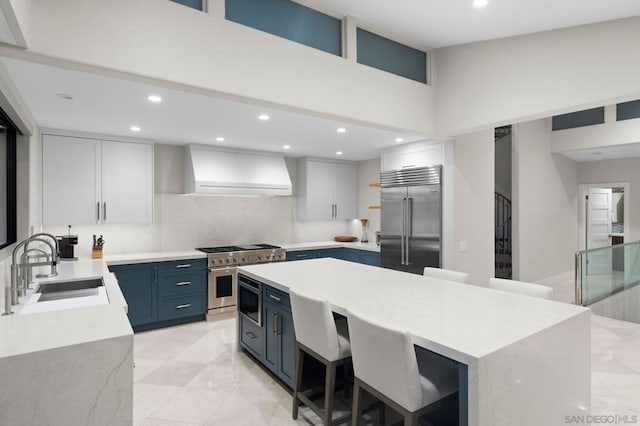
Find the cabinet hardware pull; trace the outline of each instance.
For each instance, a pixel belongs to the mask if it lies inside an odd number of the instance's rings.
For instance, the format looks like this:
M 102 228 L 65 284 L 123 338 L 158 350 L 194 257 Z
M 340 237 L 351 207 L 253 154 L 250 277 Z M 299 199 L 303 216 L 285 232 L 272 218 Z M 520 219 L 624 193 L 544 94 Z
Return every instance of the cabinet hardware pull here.
M 178 305 L 177 304 L 176 309 L 181 309 L 191 307 L 191 304 L 183 304 L 182 305 Z
M 307 254 L 298 254 L 295 256 L 300 258 L 304 257 L 306 257 L 309 255 Z
M 158 272 L 157 267 L 154 267 L 154 281 L 157 285 L 158 277 Z
M 278 315 L 277 313 L 273 313 L 272 316 L 272 332 L 273 334 L 277 334 L 277 325 Z
M 106 202 L 103 202 L 103 222 L 104 224 L 107 220 L 107 206 Z
M 97 204 L 97 209 L 96 207 L 97 215 L 97 221 L 99 224 L 100 220 L 100 202 L 95 203 Z
M 271 296 L 269 297 L 277 301 L 281 301 L 281 299 L 279 297 L 275 296 L 272 294 L 268 295 Z
M 176 286 L 182 286 L 189 285 L 192 283 L 188 281 L 184 281 L 182 282 L 178 282 L 177 281 Z
M 245 333 L 249 338 L 254 339 L 257 337 L 253 332 L 247 332 Z
M 334 218 L 337 218 L 338 214 L 337 204 L 335 204 L 335 213 Z
M 177 265 L 176 268 L 187 268 L 191 267 L 191 264 L 180 264 L 182 265 Z

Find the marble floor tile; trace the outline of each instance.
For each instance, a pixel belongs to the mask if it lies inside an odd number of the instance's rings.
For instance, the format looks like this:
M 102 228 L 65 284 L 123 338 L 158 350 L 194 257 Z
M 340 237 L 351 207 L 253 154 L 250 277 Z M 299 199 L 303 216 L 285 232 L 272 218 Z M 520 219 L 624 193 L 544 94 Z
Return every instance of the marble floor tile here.
M 135 359 L 136 365 L 134 391 L 134 424 L 147 426 L 238 425 L 307 425 L 320 424 L 319 418 L 307 408 L 301 408 L 298 420 L 291 419 L 292 395 L 268 373 L 244 353 L 235 352 L 235 318 L 211 321 L 135 334 Z M 592 358 L 592 414 L 640 414 L 640 325 L 592 315 Z M 372 419 L 366 424 L 375 426 L 376 420 Z
M 151 413 L 150 417 L 155 419 L 198 424 L 203 424 L 210 419 L 228 397 L 231 393 L 227 392 L 189 388 L 183 388 L 161 406 Z
M 201 363 L 190 363 L 171 361 L 162 364 L 153 371 L 145 376 L 140 382 L 142 383 L 185 387 L 184 386 L 188 383 L 197 375 L 203 371 L 208 365 Z

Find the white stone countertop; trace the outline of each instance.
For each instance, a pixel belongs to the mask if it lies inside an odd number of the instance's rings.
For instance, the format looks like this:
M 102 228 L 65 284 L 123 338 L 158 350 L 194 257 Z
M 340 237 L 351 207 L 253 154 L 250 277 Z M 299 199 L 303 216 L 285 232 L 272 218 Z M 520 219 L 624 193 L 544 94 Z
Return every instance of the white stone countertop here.
M 338 242 L 329 240 L 329 241 L 308 242 L 298 243 L 291 243 L 277 244 L 288 251 L 298 251 L 316 249 L 337 248 L 341 248 L 341 247 L 380 252 L 380 247 L 375 244 L 375 242 L 363 243 L 358 241 L 347 243 Z
M 445 281 L 397 271 L 329 258 L 321 258 L 292 262 L 265 264 L 239 267 L 238 271 L 286 292 L 291 288 L 300 289 L 315 297 L 328 300 L 335 312 L 345 315 L 347 310 L 352 310 L 399 329 L 407 330 L 413 337 L 415 344 L 468 365 L 473 364 L 486 355 L 504 348 L 526 337 L 531 336 L 557 324 L 580 315 L 589 315 L 588 308 L 504 292 L 476 286 Z
M 185 251 L 172 251 L 150 252 L 123 254 L 106 255 L 104 261 L 109 265 L 117 265 L 156 262 L 191 259 L 206 258 L 206 253 L 196 250 L 187 250 Z

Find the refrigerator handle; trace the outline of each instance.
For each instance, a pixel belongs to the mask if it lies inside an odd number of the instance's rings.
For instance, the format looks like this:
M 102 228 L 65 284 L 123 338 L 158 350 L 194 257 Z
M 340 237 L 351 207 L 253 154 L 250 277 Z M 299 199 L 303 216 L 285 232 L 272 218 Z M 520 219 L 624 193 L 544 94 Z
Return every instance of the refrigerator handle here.
M 407 224 L 405 234 L 405 265 L 410 265 L 410 240 L 412 233 L 412 225 L 413 217 L 412 213 L 413 207 L 413 198 L 407 198 L 407 218 L 406 222 Z
M 402 199 L 402 221 L 401 244 L 401 265 L 405 265 L 405 247 L 406 225 L 406 202 L 407 198 L 406 197 Z

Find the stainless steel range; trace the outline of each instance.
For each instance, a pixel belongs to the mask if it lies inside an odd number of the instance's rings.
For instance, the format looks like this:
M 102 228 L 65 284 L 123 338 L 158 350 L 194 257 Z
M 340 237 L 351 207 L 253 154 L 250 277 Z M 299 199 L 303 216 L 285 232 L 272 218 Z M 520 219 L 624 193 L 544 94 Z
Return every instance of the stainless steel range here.
M 283 261 L 286 260 L 286 250 L 277 246 L 266 244 L 256 244 L 254 245 L 244 245 L 201 248 L 196 249 L 207 253 L 208 265 L 208 303 L 207 320 L 211 319 L 217 314 L 236 311 L 237 271 L 236 266 Z

